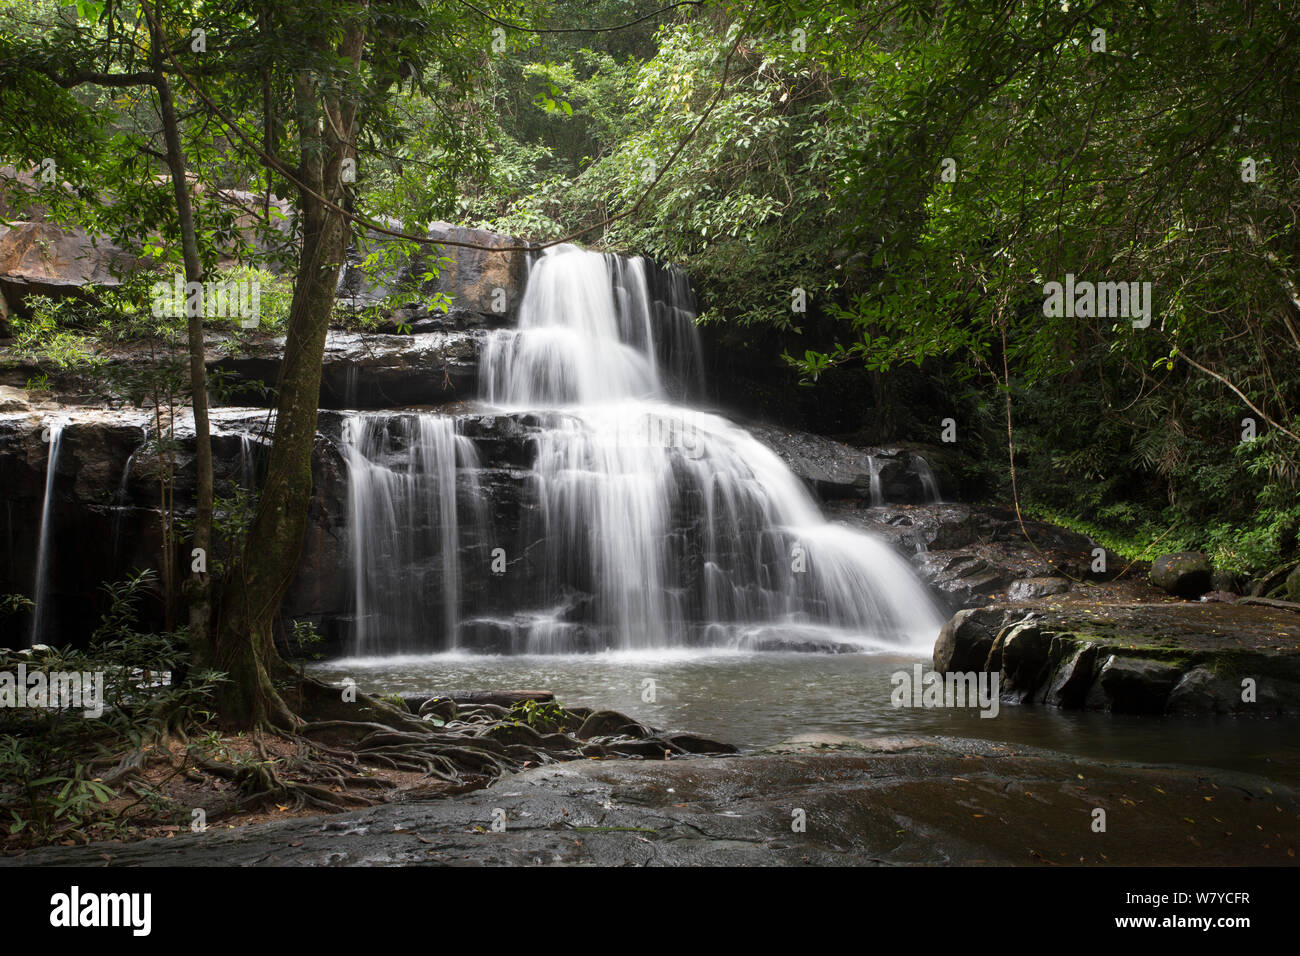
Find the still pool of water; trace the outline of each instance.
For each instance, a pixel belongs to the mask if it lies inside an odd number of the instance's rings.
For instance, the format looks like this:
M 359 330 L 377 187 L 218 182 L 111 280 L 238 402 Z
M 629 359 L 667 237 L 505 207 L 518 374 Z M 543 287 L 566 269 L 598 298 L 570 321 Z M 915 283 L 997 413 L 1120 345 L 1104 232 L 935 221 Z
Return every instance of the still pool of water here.
M 363 691 L 386 694 L 478 689 L 549 689 L 566 705 L 616 709 L 660 730 L 691 732 L 749 749 L 762 748 L 799 734 L 817 732 L 862 737 L 889 735 L 936 735 L 997 741 L 1011 747 L 1042 748 L 1087 758 L 1204 766 L 1249 772 L 1292 783 L 1300 783 L 1300 719 L 1146 717 L 1002 705 L 994 718 L 980 718 L 978 709 L 892 707 L 892 674 L 921 663 L 929 670 L 928 660 L 884 654 L 828 655 L 699 651 L 558 656 L 490 656 L 455 654 L 341 659 L 310 666 L 316 677 L 335 683 L 350 676 Z M 654 700 L 646 700 L 647 680 L 653 681 Z

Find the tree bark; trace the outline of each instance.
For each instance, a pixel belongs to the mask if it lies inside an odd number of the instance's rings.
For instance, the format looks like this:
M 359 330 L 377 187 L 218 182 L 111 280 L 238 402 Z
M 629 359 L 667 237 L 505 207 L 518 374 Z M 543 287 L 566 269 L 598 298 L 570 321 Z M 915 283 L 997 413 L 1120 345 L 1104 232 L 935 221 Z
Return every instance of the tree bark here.
M 188 601 L 189 644 L 194 663 L 202 663 L 211 657 L 209 629 L 211 612 L 210 579 L 206 569 L 206 558 L 210 554 L 214 490 L 212 450 L 208 410 L 202 309 L 186 316 L 197 473 L 195 515 L 192 548 L 203 554 L 202 571 L 192 571 L 184 590 Z M 187 176 L 187 168 L 172 91 L 163 68 L 163 33 L 156 9 L 147 7 L 152 44 L 153 82 L 158 94 L 159 110 L 178 217 L 186 282 L 203 282 L 203 273 Z M 173 561 L 175 557 L 168 552 L 162 560 Z
M 298 177 L 307 190 L 299 190 L 301 249 L 278 388 L 274 432 L 264 485 L 243 552 L 227 581 L 222 598 L 215 666 L 229 675 L 218 696 L 218 708 L 228 725 L 292 727 L 297 721 L 275 684 L 292 673 L 276 650 L 274 635 L 281 599 L 297 568 L 312 490 L 312 455 L 315 439 L 323 353 L 338 280 L 350 236 L 349 219 L 319 200 L 319 196 L 341 207 L 346 198 L 340 176 L 343 159 L 356 155 L 352 139 L 358 103 L 324 91 L 313 72 L 300 70 L 293 79 L 301 155 Z M 359 69 L 365 35 L 358 26 L 347 27 L 337 53 Z

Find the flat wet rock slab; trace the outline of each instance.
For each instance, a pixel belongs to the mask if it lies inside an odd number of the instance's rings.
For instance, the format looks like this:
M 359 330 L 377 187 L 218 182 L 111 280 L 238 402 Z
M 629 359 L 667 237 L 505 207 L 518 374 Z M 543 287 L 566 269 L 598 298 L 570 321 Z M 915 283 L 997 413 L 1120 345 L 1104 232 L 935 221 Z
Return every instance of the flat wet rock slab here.
M 923 738 L 886 738 L 866 741 L 816 736 L 747 756 L 660 761 L 604 760 L 551 765 L 504 778 L 488 789 L 428 803 L 396 803 L 342 815 L 296 819 L 133 844 L 50 849 L 0 861 L 4 865 L 290 865 L 945 865 L 1291 865 L 1300 842 L 1300 793 L 1262 778 L 1214 771 L 1076 760 L 1058 755 L 1024 753 L 984 743 Z M 1098 807 L 1105 811 L 1105 832 L 1096 832 Z

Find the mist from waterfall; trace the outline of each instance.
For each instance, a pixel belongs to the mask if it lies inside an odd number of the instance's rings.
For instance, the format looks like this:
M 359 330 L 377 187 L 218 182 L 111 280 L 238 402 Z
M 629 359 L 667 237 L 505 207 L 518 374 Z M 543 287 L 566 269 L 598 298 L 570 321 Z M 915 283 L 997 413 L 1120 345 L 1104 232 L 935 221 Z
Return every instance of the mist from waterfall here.
M 691 646 L 798 649 L 913 649 L 932 641 L 943 621 L 911 568 L 879 539 L 825 521 L 809 492 L 774 452 L 730 421 L 680 402 L 699 388 L 701 354 L 689 287 L 680 272 L 660 270 L 645 262 L 560 246 L 548 250 L 532 265 L 515 329 L 491 332 L 482 354 L 480 373 L 486 413 L 528 415 L 533 455 L 517 530 L 497 532 L 484 513 L 463 514 L 482 494 L 462 488 L 459 519 L 456 482 L 477 481 L 473 442 L 457 433 L 454 417 L 392 413 L 359 415 L 347 445 L 351 476 L 351 532 L 356 572 L 356 653 L 457 649 L 460 635 L 506 629 L 511 652 L 554 653 L 599 649 L 634 651 Z M 460 552 L 472 541 L 498 546 L 503 554 L 528 554 L 510 573 L 522 576 L 508 611 L 462 618 L 461 577 L 490 574 L 486 566 L 462 567 Z M 436 603 L 442 612 L 435 622 L 427 611 Z

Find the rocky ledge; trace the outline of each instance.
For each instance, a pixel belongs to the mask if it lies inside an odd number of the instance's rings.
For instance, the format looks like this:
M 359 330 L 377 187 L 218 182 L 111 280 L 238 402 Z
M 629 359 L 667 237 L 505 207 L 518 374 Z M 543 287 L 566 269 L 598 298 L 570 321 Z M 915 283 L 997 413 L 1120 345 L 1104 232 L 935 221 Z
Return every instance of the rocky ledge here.
M 474 327 L 425 330 L 419 334 L 383 334 L 330 330 L 323 357 L 319 404 L 322 409 L 374 409 L 413 405 L 444 405 L 470 398 L 477 391 L 479 358 L 487 331 Z M 54 402 L 70 408 L 139 405 L 149 398 L 144 390 L 163 367 L 178 366 L 186 359 L 179 351 L 161 360 L 147 341 L 99 349 L 93 366 L 62 368 L 35 359 L 0 359 L 0 388 L 5 388 L 4 405 L 12 411 Z M 206 333 L 206 364 L 212 384 L 210 400 L 215 407 L 261 403 L 272 395 L 277 384 L 285 343 L 284 336 L 252 335 L 240 340 L 221 332 Z M 40 380 L 40 389 L 25 387 Z
M 938 672 L 994 672 L 1000 674 L 1001 698 L 1005 702 L 1145 714 L 1223 714 L 1265 716 L 1300 715 L 1300 607 L 1243 603 L 1075 604 L 1043 602 L 1036 605 L 1000 604 L 960 611 L 944 627 L 934 647 L 933 666 Z
M 130 844 L 105 843 L 48 849 L 0 860 L 0 865 L 79 866 L 216 865 L 936 865 L 1295 865 L 1300 796 L 1293 788 L 1258 777 L 1224 772 L 1080 760 L 1049 753 L 1026 753 L 975 741 L 921 738 L 833 739 L 820 737 L 795 740 L 761 754 L 665 761 L 588 760 L 541 767 L 503 778 L 487 789 L 429 802 L 396 803 L 335 816 L 301 818 Z M 1107 811 L 1107 831 L 1094 833 L 1095 809 Z
M 1108 552 L 1106 566 L 1110 572 L 1093 572 L 1095 543 L 1088 537 L 1040 520 L 1024 519 L 1023 526 L 1012 509 L 944 502 L 921 505 L 870 506 L 862 500 L 829 501 L 824 510 L 830 520 L 879 535 L 912 563 L 916 571 L 950 613 L 977 605 L 1041 598 L 1070 591 L 1076 581 L 1100 582 L 1112 577 L 1124 564 L 1118 556 Z

